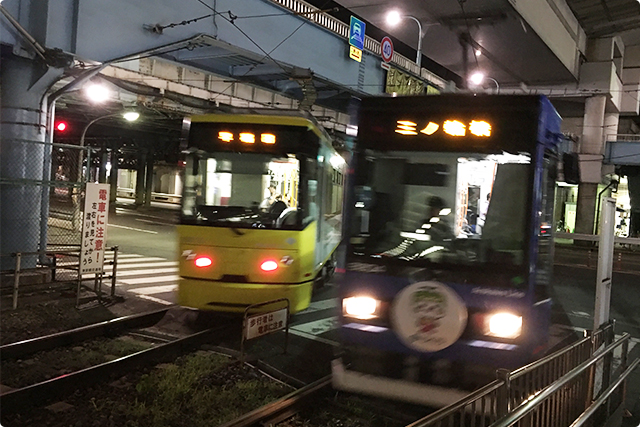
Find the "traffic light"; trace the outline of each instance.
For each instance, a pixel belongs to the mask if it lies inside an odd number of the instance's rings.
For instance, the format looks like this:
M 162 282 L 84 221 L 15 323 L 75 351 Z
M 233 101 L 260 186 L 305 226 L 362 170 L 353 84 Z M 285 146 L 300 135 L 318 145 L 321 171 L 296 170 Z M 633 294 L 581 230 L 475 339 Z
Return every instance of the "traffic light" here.
M 64 121 L 57 121 L 55 125 L 55 129 L 59 132 L 63 132 L 67 130 L 68 126 L 66 122 Z

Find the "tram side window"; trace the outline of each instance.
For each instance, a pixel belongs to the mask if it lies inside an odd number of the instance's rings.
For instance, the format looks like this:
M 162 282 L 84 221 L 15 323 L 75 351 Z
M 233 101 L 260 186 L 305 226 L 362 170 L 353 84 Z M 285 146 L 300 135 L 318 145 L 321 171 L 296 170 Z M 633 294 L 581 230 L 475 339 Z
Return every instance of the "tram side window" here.
M 525 208 L 528 204 L 527 199 L 529 193 L 526 188 L 530 169 L 529 164 L 498 164 L 491 199 L 487 209 L 486 218 L 482 232 L 482 239 L 487 261 L 503 263 L 510 265 L 522 265 L 524 261 L 524 247 L 525 237 L 524 233 L 526 220 Z
M 553 237 L 554 223 L 553 212 L 555 196 L 555 185 L 557 177 L 557 160 L 554 153 L 547 151 L 544 160 L 541 189 L 542 189 L 541 205 L 539 211 L 539 220 L 536 269 L 537 273 L 535 278 L 536 292 L 540 298 L 547 298 L 547 287 L 551 281 L 553 266 L 554 246 Z

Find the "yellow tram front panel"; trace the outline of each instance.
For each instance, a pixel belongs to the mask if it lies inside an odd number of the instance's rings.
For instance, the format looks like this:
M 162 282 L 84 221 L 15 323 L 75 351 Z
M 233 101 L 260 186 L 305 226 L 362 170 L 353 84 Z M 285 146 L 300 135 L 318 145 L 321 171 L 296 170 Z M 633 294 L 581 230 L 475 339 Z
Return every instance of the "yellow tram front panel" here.
M 314 279 L 317 273 L 314 264 L 314 249 L 316 237 L 316 222 L 301 230 L 230 228 L 183 225 L 178 226 L 180 262 L 179 304 L 203 310 L 242 312 L 248 305 L 280 298 L 289 298 L 292 313 L 306 308 L 310 302 Z

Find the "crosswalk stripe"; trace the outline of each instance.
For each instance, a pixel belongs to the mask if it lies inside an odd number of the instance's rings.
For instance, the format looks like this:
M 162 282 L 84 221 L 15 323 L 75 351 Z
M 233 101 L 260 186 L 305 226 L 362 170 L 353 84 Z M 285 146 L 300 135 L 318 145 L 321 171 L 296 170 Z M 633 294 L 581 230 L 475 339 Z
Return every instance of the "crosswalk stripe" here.
M 145 256 L 138 254 L 127 254 L 119 253 L 118 255 L 118 259 L 125 258 L 142 258 Z M 112 260 L 113 258 L 113 254 L 111 253 L 107 253 L 109 254 L 105 254 L 105 259 Z
M 177 290 L 177 285 L 167 285 L 163 286 L 157 286 L 131 289 L 130 292 L 143 295 L 159 294 L 161 293 L 172 292 Z
M 167 261 L 165 262 L 144 263 L 140 264 L 126 264 L 122 265 L 118 264 L 118 272 L 121 269 L 145 268 L 150 267 L 177 267 L 179 262 L 173 261 Z
M 165 305 L 174 305 L 174 304 L 168 301 L 148 295 L 138 295 L 139 298 L 145 299 L 158 303 Z
M 161 275 L 169 273 L 174 273 L 178 272 L 178 267 L 172 267 L 170 268 L 144 269 L 137 269 L 129 271 L 122 271 L 118 270 L 116 274 L 116 280 L 122 277 L 128 277 L 155 274 Z
M 331 317 L 325 318 L 318 320 L 301 324 L 297 324 L 290 326 L 290 330 L 291 329 L 313 335 L 319 335 L 330 330 L 336 329 L 338 326 L 338 316 L 333 316 Z
M 134 285 L 141 284 L 156 283 L 177 282 L 181 277 L 177 275 L 172 275 L 170 276 L 150 277 L 140 278 L 121 280 L 121 282 L 127 285 Z
M 311 302 L 308 308 L 302 311 L 301 313 L 310 313 L 323 310 L 332 308 L 336 308 L 338 303 L 338 298 L 331 298 L 329 299 Z
M 118 265 L 123 264 L 130 264 L 142 262 L 161 261 L 168 261 L 167 259 L 158 257 L 146 257 L 134 258 L 120 259 L 120 257 L 118 257 Z M 105 262 L 110 262 L 114 260 L 112 259 L 105 258 Z

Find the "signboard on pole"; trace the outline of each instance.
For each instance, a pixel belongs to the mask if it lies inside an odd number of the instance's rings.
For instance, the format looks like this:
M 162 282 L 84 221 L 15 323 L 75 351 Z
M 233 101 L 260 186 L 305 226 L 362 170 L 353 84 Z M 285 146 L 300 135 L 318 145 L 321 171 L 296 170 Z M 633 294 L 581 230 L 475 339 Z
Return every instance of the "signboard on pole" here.
M 287 326 L 288 308 L 285 308 L 271 312 L 254 315 L 247 317 L 245 325 L 245 335 L 247 340 L 272 333 L 283 329 Z
M 82 234 L 80 256 L 80 275 L 88 273 L 102 273 L 104 264 L 104 251 L 106 242 L 109 204 L 109 196 L 110 184 L 86 183 L 84 214 L 82 221 Z
M 364 49 L 365 29 L 365 23 L 352 15 L 350 19 L 349 40 L 349 44 L 357 49 L 362 50 Z
M 394 50 L 392 41 L 391 40 L 388 36 L 385 36 L 382 40 L 380 45 L 381 47 L 381 54 L 382 58 L 385 63 L 389 63 L 391 61 L 393 54 Z

